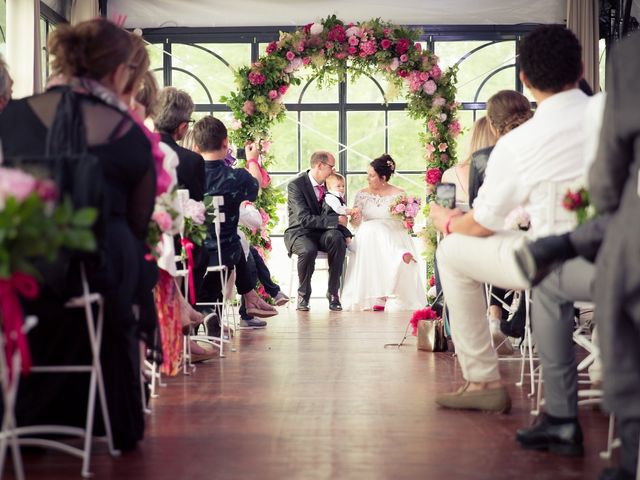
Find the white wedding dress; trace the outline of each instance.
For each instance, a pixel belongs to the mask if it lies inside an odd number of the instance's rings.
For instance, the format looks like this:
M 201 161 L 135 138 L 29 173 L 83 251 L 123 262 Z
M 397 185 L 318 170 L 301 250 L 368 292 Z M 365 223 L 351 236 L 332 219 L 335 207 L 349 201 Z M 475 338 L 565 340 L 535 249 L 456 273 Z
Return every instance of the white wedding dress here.
M 354 202 L 354 207 L 359 208 L 362 214 L 362 221 L 354 236 L 355 251 L 349 252 L 348 263 L 342 297 L 342 303 L 345 310 L 357 311 L 371 309 L 375 304 L 379 304 L 381 298 L 387 297 L 385 311 L 414 310 L 424 308 L 426 293 L 423 277 L 425 273 L 420 271 L 419 264 L 414 262 L 405 265 L 402 259 L 403 253 L 410 252 L 417 259 L 417 255 L 411 238 L 399 219 L 390 214 L 390 205 L 399 194 L 381 196 L 365 192 L 357 192 Z

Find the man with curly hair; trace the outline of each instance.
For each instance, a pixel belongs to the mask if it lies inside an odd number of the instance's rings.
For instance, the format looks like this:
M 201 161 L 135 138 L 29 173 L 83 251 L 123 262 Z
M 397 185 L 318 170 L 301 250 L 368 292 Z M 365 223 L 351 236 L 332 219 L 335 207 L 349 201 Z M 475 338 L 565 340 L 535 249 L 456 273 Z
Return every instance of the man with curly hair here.
M 521 44 L 519 54 L 520 78 L 537 102 L 537 109 L 533 118 L 500 138 L 491 154 L 484 182 L 470 212 L 465 213 L 432 205 L 430 215 L 437 229 L 449 235 L 440 243 L 437 256 L 443 288 L 450 312 L 453 338 L 466 385 L 456 392 L 439 396 L 435 401 L 443 407 L 507 412 L 511 405 L 508 393 L 500 381 L 496 356 L 485 317 L 484 283 L 505 288 L 524 289 L 531 286 L 519 269 L 513 252 L 525 241 L 524 233 L 502 231 L 505 218 L 515 207 L 524 206 L 531 216 L 530 236 L 537 237 L 572 230 L 576 219 L 561 207 L 561 198 L 569 184 L 578 179 L 583 169 L 585 136 L 582 124 L 589 98 L 576 87 L 582 76 L 581 46 L 574 34 L 562 26 L 543 26 L 530 33 Z M 518 431 L 516 438 L 523 448 L 551 451 L 562 455 L 583 455 L 582 434 L 577 418 L 577 372 L 572 340 L 574 300 L 589 300 L 594 268 L 581 258 L 568 262 L 533 290 L 532 321 L 545 383 L 545 412 L 536 426 Z

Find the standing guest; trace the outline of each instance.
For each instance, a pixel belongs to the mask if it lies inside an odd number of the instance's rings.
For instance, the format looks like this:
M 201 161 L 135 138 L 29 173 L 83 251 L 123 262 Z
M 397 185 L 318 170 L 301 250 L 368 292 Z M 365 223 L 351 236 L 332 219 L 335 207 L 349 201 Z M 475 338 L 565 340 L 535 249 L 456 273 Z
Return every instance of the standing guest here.
M 330 152 L 318 151 L 311 156 L 309 169 L 290 182 L 288 188 L 288 203 L 289 225 L 284 234 L 284 239 L 289 255 L 296 254 L 298 258 L 298 271 L 299 283 L 297 305 L 298 311 L 308 311 L 311 292 L 311 280 L 315 267 L 315 261 L 318 251 L 328 252 L 329 276 L 327 296 L 330 310 L 341 311 L 342 307 L 339 296 L 340 280 L 346 253 L 346 246 L 343 235 L 338 229 L 339 224 L 347 226 L 347 216 L 322 215 L 322 203 L 326 189 L 324 181 L 336 170 L 336 159 Z
M 132 307 L 141 279 L 140 266 L 143 260 L 138 245 L 144 241 L 154 204 L 156 179 L 150 143 L 119 98 L 130 78 L 132 43 L 130 34 L 105 19 L 95 19 L 73 26 L 62 24 L 49 37 L 49 51 L 54 57 L 52 68 L 62 83 L 42 94 L 11 102 L 0 117 L 0 131 L 6 156 L 44 156 L 49 138 L 53 152 L 82 147 L 72 143 L 72 138 L 87 144 L 88 152 L 98 158 L 102 165 L 105 202 L 100 213 L 101 228 L 97 237 L 101 261 L 87 263 L 91 289 L 104 295 L 104 325 L 101 354 L 102 367 L 115 448 L 131 451 L 143 437 L 144 423 L 140 383 L 140 369 L 137 324 Z M 79 266 L 73 262 L 67 281 L 45 286 L 38 300 L 26 304 L 26 310 L 39 318 L 38 326 L 29 334 L 29 341 L 35 364 L 90 364 L 90 353 L 83 321 L 74 310 L 64 309 L 71 285 L 79 279 Z M 57 376 L 36 375 L 25 378 L 15 407 L 19 426 L 38 424 L 63 424 L 84 427 L 89 377 L 75 374 Z M 63 276 L 68 269 L 60 267 Z
M 0 112 L 2 112 L 9 102 L 11 100 L 12 92 L 13 81 L 9 73 L 7 65 L 3 58 L 0 55 Z

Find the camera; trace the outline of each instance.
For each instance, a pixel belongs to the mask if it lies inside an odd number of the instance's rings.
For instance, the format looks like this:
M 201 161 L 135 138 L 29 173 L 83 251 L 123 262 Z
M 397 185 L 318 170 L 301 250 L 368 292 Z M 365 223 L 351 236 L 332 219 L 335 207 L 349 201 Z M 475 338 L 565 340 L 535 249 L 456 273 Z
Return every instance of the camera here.
M 436 187 L 436 193 L 435 200 L 437 204 L 445 208 L 454 209 L 456 205 L 455 199 L 456 197 L 456 185 L 453 183 L 439 183 Z
M 237 159 L 241 160 L 245 160 L 247 159 L 246 155 L 246 151 L 245 148 L 238 147 L 236 151 L 236 155 Z

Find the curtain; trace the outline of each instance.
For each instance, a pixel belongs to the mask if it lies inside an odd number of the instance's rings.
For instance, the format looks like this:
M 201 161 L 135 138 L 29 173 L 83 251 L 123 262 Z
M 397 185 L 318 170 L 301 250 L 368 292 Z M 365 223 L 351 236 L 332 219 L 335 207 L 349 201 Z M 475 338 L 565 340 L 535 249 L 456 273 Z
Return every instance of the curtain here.
M 599 90 L 599 25 L 598 21 L 599 17 L 599 4 L 598 0 L 567 0 L 567 27 L 574 32 L 580 41 L 582 46 L 582 57 L 584 65 L 584 77 L 590 85 L 596 94 Z
M 42 91 L 42 53 L 40 33 L 40 0 L 6 0 L 6 33 L 7 61 L 13 81 L 13 98 L 22 98 Z
M 73 0 L 71 10 L 71 24 L 75 25 L 83 21 L 90 20 L 95 18 L 99 16 L 99 4 L 98 0 Z

